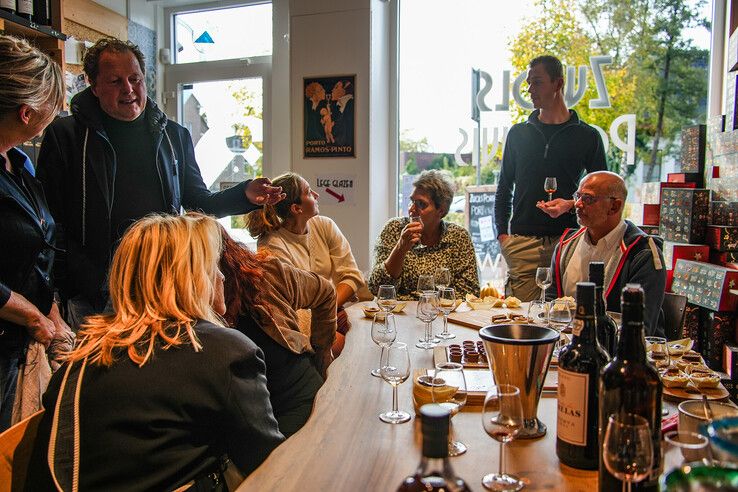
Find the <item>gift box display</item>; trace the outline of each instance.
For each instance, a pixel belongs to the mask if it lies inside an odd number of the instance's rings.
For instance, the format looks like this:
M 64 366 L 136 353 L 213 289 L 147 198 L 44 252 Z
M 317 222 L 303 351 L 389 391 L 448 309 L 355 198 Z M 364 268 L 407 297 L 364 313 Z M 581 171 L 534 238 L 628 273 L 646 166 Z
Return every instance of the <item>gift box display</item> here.
M 736 75 L 735 73 L 728 73 L 725 80 L 726 87 L 725 100 L 725 107 L 727 112 L 726 117 L 726 122 L 725 127 L 728 131 L 736 129 Z
M 663 187 L 662 192 L 662 198 L 660 210 L 660 233 L 663 238 L 670 241 L 685 243 L 704 243 L 705 230 L 709 214 L 709 197 L 710 191 L 706 189 L 695 189 L 673 188 Z
M 701 310 L 704 309 L 695 304 L 688 302 L 686 305 L 682 338 L 689 338 L 693 340 L 693 349 L 696 351 L 701 352 L 701 348 L 700 344 L 701 340 L 700 330 L 701 322 Z
M 682 140 L 680 169 L 682 173 L 703 173 L 705 165 L 706 125 L 695 125 L 683 129 L 681 133 L 681 140 Z
M 700 262 L 704 262 L 708 261 L 710 250 L 708 245 L 687 244 L 668 241 L 663 242 L 662 250 L 667 270 L 673 270 L 677 260 L 680 258 Z
M 723 370 L 723 365 L 724 348 L 726 343 L 735 341 L 735 317 L 733 313 L 727 312 L 717 312 L 709 310 L 702 310 L 702 335 L 703 339 L 701 344 L 703 357 L 708 367 L 714 370 Z
M 659 225 L 660 205 L 656 204 L 643 204 L 643 225 L 657 226 Z
M 738 227 L 730 226 L 721 226 L 707 225 L 706 241 L 712 248 L 718 251 L 738 251 Z
M 731 294 L 729 289 L 735 289 L 738 284 L 738 270 L 729 269 L 724 267 L 707 263 L 678 259 L 675 263 L 673 281 L 671 288 L 674 293 L 685 295 L 691 303 L 716 311 L 734 311 L 738 303 L 738 296 Z
M 733 202 L 738 201 L 738 175 L 734 176 L 729 176 L 725 175 L 722 168 L 720 170 L 720 177 L 712 180 L 711 185 L 712 195 L 712 199 L 718 201 L 726 201 Z
M 734 342 L 727 342 L 724 347 L 723 356 L 723 366 L 722 370 L 732 379 L 738 379 L 738 345 Z
M 711 211 L 710 224 L 724 226 L 738 226 L 738 202 L 716 201 L 711 201 Z
M 693 173 L 667 173 L 667 182 L 674 183 L 695 183 L 698 187 L 702 187 L 703 175 L 702 173 Z

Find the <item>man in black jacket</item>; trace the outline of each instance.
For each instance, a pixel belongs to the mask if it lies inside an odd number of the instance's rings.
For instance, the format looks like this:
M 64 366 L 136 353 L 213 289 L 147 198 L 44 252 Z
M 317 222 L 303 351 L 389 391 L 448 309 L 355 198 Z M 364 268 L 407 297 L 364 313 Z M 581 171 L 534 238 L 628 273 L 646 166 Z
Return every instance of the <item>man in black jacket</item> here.
M 83 316 L 104 310 L 108 299 L 106 281 L 108 267 L 117 242 L 130 224 L 149 213 L 179 213 L 183 209 L 199 210 L 218 216 L 246 213 L 265 203 L 275 203 L 285 196 L 265 178 L 242 182 L 229 189 L 216 193 L 209 192 L 202 179 L 189 132 L 166 116 L 146 95 L 143 55 L 136 45 L 111 38 L 99 40 L 84 56 L 84 70 L 91 85 L 72 99 L 70 116 L 57 120 L 48 127 L 38 158 L 38 176 L 43 184 L 50 208 L 59 228 L 59 244 L 67 253 L 58 256 L 56 284 L 65 298 L 70 300 L 70 322 L 77 327 Z
M 575 197 L 576 216 L 581 229 L 567 229 L 559 240 L 552 258 L 553 285 L 547 291 L 547 299 L 576 295 L 576 282 L 587 281 L 589 263 L 595 261 L 605 263 L 605 294 L 607 311 L 621 312 L 620 298 L 622 290 L 628 283 L 640 284 L 644 291 L 646 335 L 664 336 L 663 322 L 660 317 L 666 281 L 666 273 L 661 247 L 661 238 L 648 236 L 636 226 L 622 217 L 627 194 L 625 183 L 621 177 L 611 172 L 596 172 L 586 176 L 581 182 Z
M 539 297 L 540 291 L 535 282 L 535 268 L 549 265 L 555 243 L 566 227 L 576 227 L 576 218 L 571 212 L 574 203 L 571 197 L 584 173 L 607 169 L 602 141 L 597 131 L 579 119 L 575 111 L 567 109 L 564 98 L 563 66 L 554 56 L 540 56 L 530 62 L 527 80 L 533 105 L 536 109 L 525 122 L 514 125 L 507 135 L 495 204 L 495 222 L 502 252 L 508 266 L 507 295 L 513 295 L 526 302 Z M 556 199 L 544 201 L 548 196 L 544 189 L 545 177 L 556 177 L 557 183 Z

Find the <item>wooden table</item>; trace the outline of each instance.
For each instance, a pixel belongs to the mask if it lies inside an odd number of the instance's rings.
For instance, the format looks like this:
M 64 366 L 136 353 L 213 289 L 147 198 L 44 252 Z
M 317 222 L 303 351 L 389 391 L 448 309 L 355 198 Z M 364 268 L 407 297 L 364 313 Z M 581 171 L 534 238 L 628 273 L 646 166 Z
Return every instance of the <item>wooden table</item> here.
M 420 432 L 417 418 L 405 424 L 392 425 L 381 422 L 377 415 L 391 408 L 392 394 L 390 384 L 370 375 L 370 370 L 378 366 L 380 350 L 370 339 L 370 319 L 365 318 L 359 304 L 346 309 L 352 325 L 342 355 L 330 366 L 327 381 L 316 396 L 314 411 L 305 427 L 276 449 L 263 464 L 242 483 L 237 490 L 276 491 L 394 491 L 405 477 L 412 474 L 420 459 Z M 524 491 L 563 490 L 590 492 L 596 490 L 597 474 L 573 469 L 560 464 L 555 454 L 556 412 L 556 394 L 543 394 L 538 409 L 538 416 L 548 427 L 548 434 L 541 439 L 515 441 L 507 447 L 507 470 L 516 474 L 528 483 Z M 450 459 L 455 471 L 474 490 L 484 490 L 480 481 L 484 475 L 499 468 L 499 444 L 487 435 L 482 427 L 479 407 L 465 409 L 452 419 L 456 437 L 468 446 L 467 454 Z M 398 340 L 408 344 L 413 369 L 433 367 L 432 351 L 413 347 L 423 331 L 422 323 L 414 317 L 416 303 L 409 303 L 403 314 L 397 315 Z M 410 379 L 399 387 L 399 408 L 413 414 L 412 383 Z M 479 338 L 476 330 L 449 323 L 449 329 L 458 336 L 447 343 Z M 441 319 L 434 321 L 434 332 L 441 331 Z

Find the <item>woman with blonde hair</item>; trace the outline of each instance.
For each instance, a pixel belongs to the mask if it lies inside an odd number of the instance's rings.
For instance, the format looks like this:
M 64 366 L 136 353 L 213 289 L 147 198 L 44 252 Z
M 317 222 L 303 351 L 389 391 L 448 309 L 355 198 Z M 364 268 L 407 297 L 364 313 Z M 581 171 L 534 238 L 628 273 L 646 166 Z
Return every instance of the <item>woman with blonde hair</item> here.
M 34 177 L 27 166 L 27 156 L 16 147 L 40 134 L 62 108 L 65 92 L 61 68 L 47 56 L 24 40 L 0 34 L 0 218 L 0 236 L 2 243 L 0 258 L 0 432 L 10 426 L 19 373 L 23 376 L 27 354 L 38 353 L 41 357 L 39 361 L 48 365 L 43 352 L 54 340 L 71 334 L 54 301 L 54 287 L 51 282 L 56 246 L 56 228 L 40 184 Z M 36 393 L 39 386 L 45 387 L 45 382 L 37 380 Z M 37 402 L 32 412 L 38 409 Z
M 259 250 L 266 249 L 279 258 L 298 268 L 316 273 L 332 282 L 336 290 L 336 303 L 338 311 L 338 332 L 344 335 L 350 326 L 342 305 L 352 299 L 365 284 L 362 274 L 359 270 L 348 242 L 334 221 L 327 217 L 319 215 L 318 193 L 312 190 L 308 182 L 298 174 L 290 172 L 277 177 L 272 182 L 273 186 L 280 186 L 286 198 L 274 205 L 265 205 L 263 209 L 251 212 L 247 217 L 246 225 L 251 235 L 257 238 L 257 246 Z
M 269 401 L 262 353 L 254 343 L 238 331 L 224 328 L 221 317 L 225 312 L 222 275 L 218 268 L 222 240 L 216 220 L 206 216 L 168 216 L 152 215 L 135 222 L 124 235 L 112 261 L 109 283 L 113 313 L 89 317 L 79 334 L 79 342 L 66 364 L 52 379 L 44 399 L 46 413 L 41 421 L 29 475 L 28 490 L 47 490 L 53 481 L 67 490 L 65 480 L 78 475 L 80 489 L 101 490 L 172 490 L 188 484 L 210 487 L 222 482 L 223 456 L 227 455 L 243 474 L 253 471 L 282 440 Z

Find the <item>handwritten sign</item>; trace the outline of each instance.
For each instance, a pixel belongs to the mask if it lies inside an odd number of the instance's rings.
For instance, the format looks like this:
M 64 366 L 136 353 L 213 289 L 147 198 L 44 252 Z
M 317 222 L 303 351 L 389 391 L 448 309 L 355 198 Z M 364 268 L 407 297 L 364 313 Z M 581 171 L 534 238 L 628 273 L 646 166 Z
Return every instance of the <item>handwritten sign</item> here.
M 355 199 L 356 175 L 331 174 L 329 175 L 317 175 L 314 188 L 322 197 L 322 203 L 333 204 L 341 203 L 346 204 L 355 204 Z
M 483 185 L 481 186 L 467 186 L 466 191 L 466 198 L 465 217 L 466 225 L 472 239 L 478 264 L 482 270 L 486 266 L 491 266 L 500 250 L 494 220 L 494 212 L 496 185 Z

